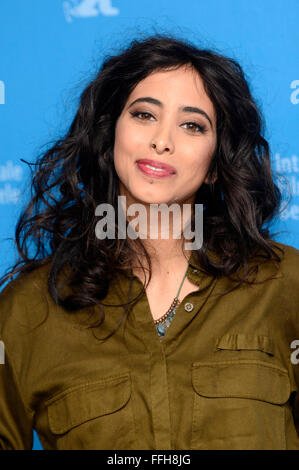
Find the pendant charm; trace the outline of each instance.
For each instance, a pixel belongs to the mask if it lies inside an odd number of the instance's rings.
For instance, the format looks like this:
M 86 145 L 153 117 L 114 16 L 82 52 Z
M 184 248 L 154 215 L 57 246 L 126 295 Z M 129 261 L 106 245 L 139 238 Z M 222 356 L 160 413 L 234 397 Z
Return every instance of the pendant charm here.
M 166 331 L 164 327 L 163 328 L 162 324 L 159 324 L 157 328 L 157 333 L 158 331 L 159 336 L 164 336 Z
M 157 326 L 156 327 L 158 334 L 160 337 L 165 335 L 166 331 L 166 330 L 170 325 L 173 318 L 175 314 L 178 303 L 177 301 L 177 304 L 171 312 L 167 314 L 167 317 L 161 322 L 159 319 L 159 323 L 156 323 Z M 162 318 L 164 318 L 163 316 Z

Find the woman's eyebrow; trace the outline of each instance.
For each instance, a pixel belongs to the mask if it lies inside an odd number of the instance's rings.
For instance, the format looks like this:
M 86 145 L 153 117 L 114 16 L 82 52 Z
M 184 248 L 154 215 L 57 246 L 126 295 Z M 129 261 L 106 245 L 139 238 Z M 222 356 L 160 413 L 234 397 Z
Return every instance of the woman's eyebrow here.
M 179 106 L 179 111 L 197 113 L 203 115 L 209 122 L 212 128 L 213 128 L 213 126 L 210 118 L 206 112 L 202 109 L 197 107 L 191 106 L 181 106 L 180 108 Z M 146 102 L 157 105 L 158 106 L 162 108 L 163 108 L 163 103 L 156 99 L 151 97 L 140 97 L 135 100 L 129 105 L 128 109 L 138 102 Z

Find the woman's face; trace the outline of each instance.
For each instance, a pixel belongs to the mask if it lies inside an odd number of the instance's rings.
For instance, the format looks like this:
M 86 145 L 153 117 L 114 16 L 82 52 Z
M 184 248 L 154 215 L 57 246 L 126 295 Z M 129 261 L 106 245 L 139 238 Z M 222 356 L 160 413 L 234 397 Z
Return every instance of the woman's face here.
M 126 195 L 128 204 L 135 202 L 144 203 L 167 204 L 193 202 L 197 191 L 203 182 L 207 182 L 206 176 L 216 147 L 216 114 L 213 104 L 204 89 L 202 80 L 194 69 L 182 67 L 176 70 L 154 72 L 138 83 L 130 95 L 116 124 L 114 150 L 114 164 L 119 180 L 120 195 Z M 164 164 L 168 165 L 165 170 Z

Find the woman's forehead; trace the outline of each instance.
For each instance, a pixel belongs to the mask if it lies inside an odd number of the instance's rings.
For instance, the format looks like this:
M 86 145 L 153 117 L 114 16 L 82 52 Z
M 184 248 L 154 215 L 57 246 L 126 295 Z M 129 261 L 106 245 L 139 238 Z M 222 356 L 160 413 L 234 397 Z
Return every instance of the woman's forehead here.
M 129 96 L 127 102 L 127 106 L 137 99 L 144 97 L 150 97 L 155 98 L 163 104 L 161 105 L 167 105 L 170 101 L 180 106 L 204 106 L 215 121 L 216 115 L 213 104 L 206 92 L 204 87 L 204 83 L 198 72 L 192 66 L 181 66 L 180 68 L 172 69 L 155 70 L 137 84 Z

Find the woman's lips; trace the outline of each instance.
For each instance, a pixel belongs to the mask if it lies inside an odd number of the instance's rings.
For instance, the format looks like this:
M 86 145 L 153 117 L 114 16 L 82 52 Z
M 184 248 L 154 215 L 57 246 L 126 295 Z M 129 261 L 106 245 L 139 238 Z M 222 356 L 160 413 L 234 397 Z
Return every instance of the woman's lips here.
M 171 176 L 175 174 L 175 172 L 174 168 L 161 162 L 156 162 L 151 160 L 141 159 L 137 161 L 137 165 L 140 170 L 145 174 L 149 176 L 159 178 L 163 178 Z

